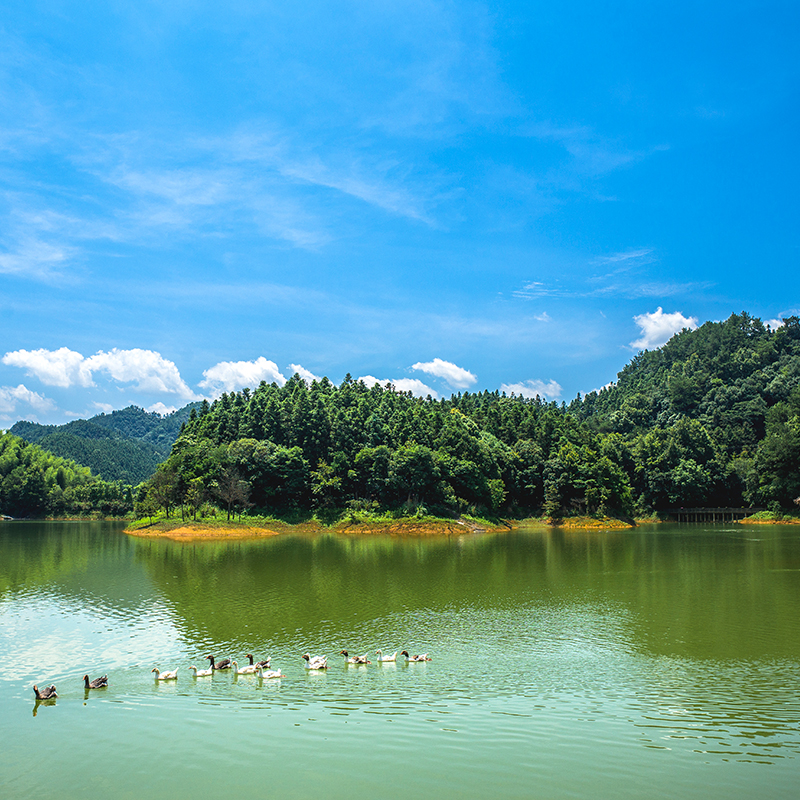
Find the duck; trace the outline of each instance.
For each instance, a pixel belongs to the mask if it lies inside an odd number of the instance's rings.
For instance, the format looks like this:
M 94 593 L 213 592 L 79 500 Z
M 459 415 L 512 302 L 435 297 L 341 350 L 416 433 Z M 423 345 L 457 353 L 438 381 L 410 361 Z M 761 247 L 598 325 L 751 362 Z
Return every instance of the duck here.
M 102 676 L 94 679 L 90 681 L 88 675 L 83 675 L 84 685 L 85 689 L 94 689 L 103 688 L 108 686 L 108 682 L 107 675 Z
M 385 663 L 396 662 L 397 650 L 391 655 L 384 656 L 381 649 L 376 650 L 377 660 L 378 663 Z
M 194 676 L 195 678 L 212 676 L 214 671 L 214 670 L 210 668 L 206 669 L 198 670 L 196 666 L 193 665 L 188 668 L 194 671 L 195 675 Z
M 258 678 L 262 680 L 265 679 L 271 679 L 282 678 L 286 676 L 281 673 L 280 669 L 272 670 L 264 670 L 260 664 L 256 664 Z
M 35 684 L 33 687 L 33 691 L 37 700 L 44 700 L 53 699 L 58 697 L 55 685 L 45 687 L 40 690 Z
M 255 663 L 256 664 L 261 666 L 266 669 L 270 667 L 271 657 L 267 657 L 267 659 Z M 254 659 L 253 655 L 247 652 L 246 656 L 249 660 L 250 667 L 254 665 Z
M 173 680 L 177 679 L 178 667 L 174 670 L 170 671 L 160 671 L 157 667 L 150 671 L 156 673 L 155 677 L 156 681 Z
M 231 668 L 231 658 L 226 658 L 222 659 L 218 662 L 215 662 L 215 659 L 213 655 L 208 655 L 204 657 L 210 661 L 210 668 L 213 670 L 225 670 Z
M 372 663 L 367 659 L 367 653 L 362 656 L 356 656 L 350 657 L 347 650 L 343 650 L 339 653 L 345 657 L 345 663 L 351 665 L 364 665 Z
M 307 653 L 301 657 L 306 661 L 305 669 L 316 670 L 324 670 L 328 668 L 326 656 L 311 656 Z
M 406 663 L 417 663 L 422 662 L 431 661 L 431 659 L 428 655 L 428 653 L 417 655 L 410 656 L 406 650 L 400 652 L 405 657 Z
M 251 665 L 245 666 L 239 670 L 238 661 L 234 660 L 231 662 L 235 675 L 251 675 L 255 674 L 260 665 Z

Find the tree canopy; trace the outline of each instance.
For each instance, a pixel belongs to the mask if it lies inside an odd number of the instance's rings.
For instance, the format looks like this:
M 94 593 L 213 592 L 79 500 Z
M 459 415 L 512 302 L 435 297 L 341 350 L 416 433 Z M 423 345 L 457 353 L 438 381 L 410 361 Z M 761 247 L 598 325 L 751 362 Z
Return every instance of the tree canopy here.
M 248 488 L 246 504 L 265 511 L 365 503 L 380 508 L 421 507 L 440 513 L 591 513 L 602 511 L 641 515 L 678 506 L 767 504 L 775 508 L 789 508 L 800 492 L 800 323 L 794 316 L 774 331 L 746 313 L 677 334 L 659 350 L 641 352 L 620 372 L 617 383 L 566 405 L 494 392 L 459 393 L 448 399 L 417 398 L 388 386 L 368 386 L 347 376 L 338 387 L 325 378 L 307 384 L 298 374 L 281 386 L 263 383 L 252 391 L 230 392 L 193 412 L 160 470 L 172 476 L 175 498 L 202 487 L 211 494 L 231 468 Z

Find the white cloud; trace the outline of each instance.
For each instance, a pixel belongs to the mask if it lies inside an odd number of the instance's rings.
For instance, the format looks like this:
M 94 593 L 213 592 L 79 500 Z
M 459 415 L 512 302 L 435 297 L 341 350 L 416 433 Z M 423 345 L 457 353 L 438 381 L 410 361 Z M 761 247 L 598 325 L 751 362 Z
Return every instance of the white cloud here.
M 85 360 L 87 366 L 92 372 L 101 371 L 106 372 L 115 380 L 122 382 L 136 382 L 137 388 L 144 391 L 173 393 L 185 399 L 199 399 L 183 380 L 175 364 L 154 351 L 138 349 L 122 350 L 115 348 L 108 352 L 101 351 Z
M 430 395 L 434 398 L 438 398 L 438 393 L 433 389 L 421 381 L 417 379 L 402 378 L 391 381 L 398 391 L 407 392 L 411 392 L 414 396 L 423 397 Z
M 38 238 L 33 234 L 24 235 L 9 251 L 0 254 L 0 273 L 21 274 L 41 279 L 47 278 L 59 273 L 78 253 L 77 248 L 64 244 L 51 244 Z
M 305 368 L 301 365 L 292 363 L 289 366 L 292 371 L 292 375 L 297 374 L 308 384 L 311 384 L 312 382 L 321 380 L 321 376 L 317 376 Z
M 24 404 L 29 406 L 36 411 L 43 412 L 51 410 L 55 408 L 55 404 L 52 400 L 28 389 L 22 384 L 15 387 L 0 386 L 0 414 L 12 414 L 16 412 L 19 404 Z
M 138 389 L 149 392 L 164 392 L 175 394 L 184 399 L 200 399 L 183 380 L 175 364 L 154 351 L 138 349 L 120 350 L 115 348 L 108 352 L 101 351 L 88 358 L 77 352 L 64 347 L 53 351 L 42 349 L 33 351 L 21 350 L 6 353 L 2 360 L 5 364 L 25 369 L 28 375 L 36 376 L 43 384 L 65 388 L 75 386 L 94 387 L 93 372 L 104 372 L 117 382 L 135 382 Z
M 435 358 L 431 362 L 418 362 L 412 365 L 412 369 L 419 370 L 431 375 L 442 378 L 451 386 L 455 388 L 466 388 L 473 384 L 477 381 L 477 377 L 469 371 L 458 366 L 453 363 L 445 361 L 439 358 Z
M 652 261 L 653 259 L 648 258 L 653 252 L 653 248 L 641 248 L 629 250 L 624 252 L 619 252 L 606 256 L 602 256 L 595 259 L 593 263 L 598 264 L 615 264 L 629 261 L 633 259 L 639 260 L 647 258 Z
M 774 331 L 781 327 L 785 324 L 783 319 L 779 318 L 767 320 L 763 323 Z
M 512 384 L 502 384 L 500 388 L 501 392 L 528 398 L 542 397 L 552 400 L 559 398 L 563 389 L 554 379 L 547 382 L 537 379 L 532 379 L 520 383 Z
M 205 379 L 198 384 L 201 388 L 209 389 L 215 397 L 225 392 L 233 391 L 247 387 L 254 388 L 258 386 L 262 380 L 269 382 L 276 382 L 280 387 L 286 383 L 286 379 L 280 372 L 275 362 L 268 360 L 263 356 L 253 361 L 220 362 L 202 373 Z
M 598 388 L 593 389 L 588 392 L 586 392 L 584 396 L 588 394 L 595 393 L 599 395 L 602 391 L 610 389 L 614 387 L 616 382 L 611 381 L 606 384 Z
M 158 402 L 145 409 L 149 412 L 154 412 L 158 414 L 163 417 L 173 413 L 179 409 L 174 406 L 168 406 L 161 402 Z
M 52 351 L 41 349 L 32 351 L 20 350 L 6 353 L 2 360 L 4 364 L 15 366 L 25 369 L 28 375 L 37 377 L 45 385 L 67 388 L 73 385 L 88 387 L 93 385 L 91 371 L 82 355 L 65 347 Z
M 676 333 L 685 328 L 693 330 L 698 327 L 698 321 L 696 317 L 685 317 L 681 312 L 665 313 L 659 306 L 655 312 L 638 315 L 633 318 L 642 333 L 641 338 L 630 343 L 633 348 L 640 350 L 657 348 L 664 344 Z
M 421 397 L 425 397 L 429 395 L 437 400 L 439 396 L 435 390 L 417 379 L 404 378 L 392 380 L 382 379 L 378 379 L 370 375 L 357 378 L 362 382 L 369 387 L 379 383 L 384 387 L 387 383 L 392 385 L 397 391 L 406 392 L 411 392 L 414 396 Z

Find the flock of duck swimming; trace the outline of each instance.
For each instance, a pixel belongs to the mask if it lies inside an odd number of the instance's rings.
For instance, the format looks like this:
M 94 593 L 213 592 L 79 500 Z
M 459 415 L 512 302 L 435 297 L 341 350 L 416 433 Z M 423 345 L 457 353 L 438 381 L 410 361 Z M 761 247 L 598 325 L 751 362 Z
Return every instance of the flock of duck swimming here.
M 211 677 L 215 672 L 230 670 L 233 675 L 254 675 L 261 680 L 282 678 L 286 676 L 278 669 L 270 669 L 271 657 L 255 662 L 253 654 L 247 653 L 245 657 L 249 659 L 249 664 L 241 667 L 235 659 L 227 658 L 216 661 L 213 655 L 204 656 L 210 661 L 207 669 L 199 669 L 193 665 L 188 668 L 194 673 L 193 678 Z M 306 653 L 302 657 L 305 662 L 305 669 L 312 671 L 328 670 L 327 656 L 312 656 Z M 350 656 L 347 650 L 342 650 L 339 655 L 343 655 L 347 666 L 365 666 L 372 663 L 367 654 Z M 55 684 L 41 689 L 34 685 L 33 690 L 37 700 L 46 700 L 58 698 Z M 85 690 L 104 688 L 108 686 L 107 674 L 90 681 L 88 674 L 83 676 Z M 155 667 L 150 671 L 155 674 L 155 682 L 177 680 L 178 669 L 162 671 Z M 404 650 L 400 652 L 406 663 L 418 663 L 432 660 L 428 654 L 409 655 L 408 651 Z M 384 655 L 380 649 L 375 652 L 377 664 L 396 663 L 398 654 L 396 650 L 392 655 Z

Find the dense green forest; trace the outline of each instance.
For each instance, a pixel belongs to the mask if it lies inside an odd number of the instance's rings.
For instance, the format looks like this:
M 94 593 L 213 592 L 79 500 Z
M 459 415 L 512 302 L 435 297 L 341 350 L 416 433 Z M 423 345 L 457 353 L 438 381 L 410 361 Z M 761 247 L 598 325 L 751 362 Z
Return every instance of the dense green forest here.
M 83 516 L 94 514 L 105 516 L 121 516 L 133 509 L 133 497 L 131 487 L 118 482 L 105 482 L 94 477 L 89 469 L 68 459 L 62 458 L 9 433 L 0 433 L 0 514 L 16 517 Z
M 78 420 L 62 425 L 42 425 L 25 421 L 18 422 L 11 428 L 10 432 L 55 454 L 89 467 L 95 475 L 109 481 L 119 481 L 130 484 L 138 484 L 151 476 L 158 465 L 167 457 L 183 423 L 187 422 L 192 404 L 164 417 L 133 406 L 107 414 L 100 414 L 88 420 Z
M 303 510 L 394 510 L 405 513 L 561 516 L 600 513 L 642 517 L 682 506 L 762 506 L 774 511 L 794 510 L 800 496 L 800 319 L 791 316 L 775 331 L 745 313 L 678 333 L 662 348 L 640 353 L 619 373 L 617 383 L 562 405 L 493 392 L 455 394 L 447 399 L 417 398 L 388 386 L 367 386 L 347 376 L 338 387 L 325 378 L 308 384 L 296 375 L 283 386 L 266 383 L 187 408 L 159 424 L 139 408 L 60 426 L 15 425 L 55 453 L 52 437 L 74 436 L 86 450 L 77 460 L 101 465 L 109 443 L 135 467 L 122 442 L 146 442 L 160 458 L 169 455 L 159 466 L 138 473 L 148 479 L 134 492 L 139 515 L 179 506 L 193 515 L 209 500 L 232 512 L 250 509 L 272 514 Z M 67 478 L 55 479 L 60 470 L 6 436 L 0 470 L 0 512 L 20 516 L 19 509 L 58 514 L 92 484 L 95 494 L 125 494 L 121 483 L 104 484 L 70 461 L 59 461 Z M 21 480 L 31 469 L 37 474 L 25 496 L 43 498 L 21 502 Z M 100 466 L 100 475 L 120 474 Z
M 774 510 L 791 508 L 800 491 L 800 320 L 793 316 L 774 332 L 746 313 L 677 334 L 662 349 L 638 354 L 619 375 L 616 384 L 565 405 L 490 392 L 460 394 L 441 400 L 416 398 L 387 386 L 368 387 L 348 377 L 337 387 L 324 378 L 308 385 L 297 375 L 281 387 L 273 384 L 227 394 L 191 413 L 169 456 L 141 493 L 141 509 L 187 504 L 195 509 L 209 496 L 231 509 L 252 507 L 272 513 L 298 508 L 426 509 L 430 513 L 548 514 L 607 513 L 645 515 L 680 506 L 766 506 Z

